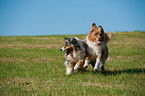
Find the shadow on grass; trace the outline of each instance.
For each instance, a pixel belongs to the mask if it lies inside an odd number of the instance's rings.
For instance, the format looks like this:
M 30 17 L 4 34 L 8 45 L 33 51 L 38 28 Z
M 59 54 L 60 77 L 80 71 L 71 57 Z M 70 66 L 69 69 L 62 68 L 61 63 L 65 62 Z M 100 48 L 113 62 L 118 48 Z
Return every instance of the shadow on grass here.
M 108 70 L 95 72 L 92 70 L 78 70 L 78 71 L 73 73 L 73 75 L 76 74 L 85 74 L 83 73 L 90 74 L 95 74 L 93 75 L 98 74 L 103 74 L 105 76 L 115 75 L 119 75 L 124 73 L 129 74 L 144 74 L 145 73 L 145 69 L 143 68 L 135 68 L 133 69 L 129 69 L 115 70 Z
M 141 74 L 145 73 L 145 69 L 141 68 L 136 68 L 134 69 L 126 69 L 120 70 L 116 70 L 110 71 L 112 70 L 107 70 L 103 72 L 100 72 L 104 75 L 116 75 L 124 73 L 131 74 Z

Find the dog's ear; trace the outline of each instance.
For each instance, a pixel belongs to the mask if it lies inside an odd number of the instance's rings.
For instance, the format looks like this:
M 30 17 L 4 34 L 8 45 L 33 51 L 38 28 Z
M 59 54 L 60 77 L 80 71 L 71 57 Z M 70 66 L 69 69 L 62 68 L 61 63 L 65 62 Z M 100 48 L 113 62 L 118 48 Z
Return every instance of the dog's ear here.
M 97 27 L 95 23 L 93 23 L 91 28 L 90 31 L 91 32 L 93 32 Z
M 92 26 L 90 30 L 90 32 L 92 32 L 96 29 L 98 28 Z
M 71 42 L 72 44 L 76 44 L 77 42 L 78 41 L 74 38 L 71 38 Z
M 101 25 L 97 26 L 100 27 L 98 29 L 100 33 L 104 34 L 104 31 L 102 26 Z
M 64 36 L 64 40 L 67 40 L 69 38 L 65 38 Z
M 97 25 L 95 24 L 97 23 L 94 23 L 93 22 L 92 27 Z

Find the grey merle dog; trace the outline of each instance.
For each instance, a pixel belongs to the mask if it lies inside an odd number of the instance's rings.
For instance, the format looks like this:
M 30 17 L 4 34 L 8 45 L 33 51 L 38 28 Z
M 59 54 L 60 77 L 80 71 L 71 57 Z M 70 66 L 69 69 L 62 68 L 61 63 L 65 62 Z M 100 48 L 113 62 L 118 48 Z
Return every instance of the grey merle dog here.
M 87 53 L 86 46 L 85 42 L 76 37 L 71 37 L 73 38 L 64 38 L 65 42 L 64 40 L 64 45 L 61 49 L 62 53 L 63 52 L 65 51 L 65 55 L 66 59 L 65 63 L 66 67 L 66 75 L 71 75 L 73 71 L 73 70 L 82 69 L 83 69 L 83 66 L 85 62 L 86 54 Z

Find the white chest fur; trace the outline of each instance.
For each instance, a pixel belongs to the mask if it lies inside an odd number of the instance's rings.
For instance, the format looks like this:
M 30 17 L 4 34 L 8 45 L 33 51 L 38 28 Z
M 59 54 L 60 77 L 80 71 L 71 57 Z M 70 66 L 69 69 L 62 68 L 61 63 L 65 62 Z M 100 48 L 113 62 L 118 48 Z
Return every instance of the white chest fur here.
M 88 46 L 88 48 L 87 49 L 90 54 L 97 56 L 101 56 L 101 54 L 103 47 L 102 45 L 99 46 L 94 42 L 88 40 L 88 35 L 86 38 L 86 42 Z

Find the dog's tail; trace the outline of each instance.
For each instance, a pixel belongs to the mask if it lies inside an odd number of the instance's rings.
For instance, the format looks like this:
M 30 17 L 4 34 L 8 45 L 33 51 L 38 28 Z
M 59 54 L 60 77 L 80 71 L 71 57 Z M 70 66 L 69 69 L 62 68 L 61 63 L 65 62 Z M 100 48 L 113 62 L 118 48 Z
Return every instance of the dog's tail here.
M 105 43 L 107 43 L 111 40 L 113 36 L 111 32 L 104 32 L 104 30 L 102 26 L 100 25 L 98 26 L 99 28 L 100 33 L 104 33 L 104 39 Z
M 105 34 L 105 42 L 107 43 L 111 40 L 113 36 L 111 32 L 105 32 L 104 36 Z

